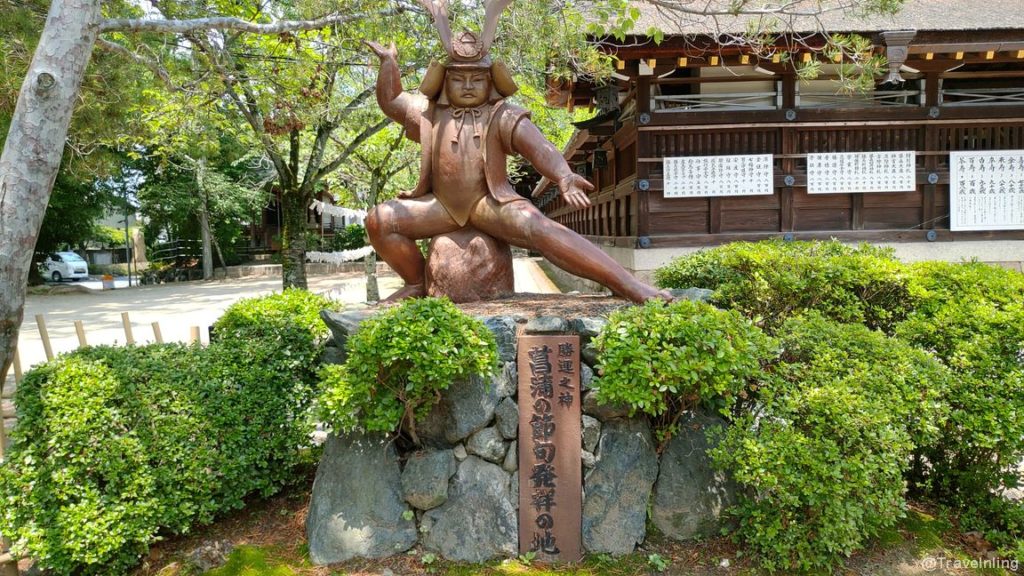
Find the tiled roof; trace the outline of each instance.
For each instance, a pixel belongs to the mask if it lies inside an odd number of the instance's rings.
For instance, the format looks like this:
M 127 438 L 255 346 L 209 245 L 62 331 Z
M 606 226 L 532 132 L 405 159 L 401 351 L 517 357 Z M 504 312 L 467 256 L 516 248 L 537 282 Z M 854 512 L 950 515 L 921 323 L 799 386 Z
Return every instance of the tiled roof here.
M 974 30 L 1019 29 L 1024 34 L 1024 0 L 907 0 L 900 13 L 893 16 L 873 16 L 864 18 L 849 12 L 833 10 L 816 17 L 781 16 L 781 28 L 797 32 L 811 32 L 824 29 L 834 32 L 874 32 L 900 29 L 965 31 Z M 682 15 L 647 2 L 635 2 L 642 14 L 633 31 L 641 35 L 652 26 L 668 35 L 678 34 L 741 33 L 748 29 L 748 22 L 755 21 L 760 17 L 754 15 L 732 16 L 727 14 L 718 16 Z M 705 5 L 727 13 L 728 0 L 663 0 L 665 4 L 675 4 L 701 10 Z M 749 6 L 758 6 L 787 4 L 786 0 L 754 0 Z M 819 1 L 807 0 L 808 10 L 813 10 Z

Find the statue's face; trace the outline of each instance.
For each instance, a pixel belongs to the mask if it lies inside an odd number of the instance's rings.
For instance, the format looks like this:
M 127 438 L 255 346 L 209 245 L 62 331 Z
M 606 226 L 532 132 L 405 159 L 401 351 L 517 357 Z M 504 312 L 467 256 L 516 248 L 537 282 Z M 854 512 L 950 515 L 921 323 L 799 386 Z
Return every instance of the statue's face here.
M 469 70 L 451 69 L 447 71 L 445 80 L 446 94 L 451 105 L 460 108 L 474 108 L 487 102 L 491 91 L 491 82 L 490 73 L 487 69 Z

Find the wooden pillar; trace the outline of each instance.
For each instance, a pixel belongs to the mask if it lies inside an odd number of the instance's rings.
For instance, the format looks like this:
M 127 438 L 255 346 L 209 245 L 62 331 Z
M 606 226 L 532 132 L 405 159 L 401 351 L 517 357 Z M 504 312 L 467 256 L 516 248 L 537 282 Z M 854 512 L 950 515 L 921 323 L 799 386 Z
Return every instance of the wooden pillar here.
M 928 72 L 925 76 L 925 106 L 930 107 L 935 106 L 939 106 L 940 86 L 940 77 L 938 72 Z
M 928 231 L 936 228 L 936 205 L 937 185 L 928 181 L 928 174 L 938 173 L 938 157 L 933 153 L 939 149 L 937 138 L 937 129 L 930 125 L 924 125 L 924 150 L 929 153 L 925 155 L 924 161 L 925 175 L 925 182 L 922 186 L 922 206 L 920 215 L 923 229 Z
M 646 114 L 649 118 L 652 112 L 650 108 L 651 90 L 651 76 L 640 76 L 637 81 L 637 130 L 636 163 L 637 182 L 650 180 L 651 162 L 639 162 L 639 158 L 647 158 L 651 157 L 652 146 L 650 133 L 639 129 L 643 125 L 639 120 L 640 116 Z M 649 190 L 636 190 L 637 198 L 637 225 L 635 233 L 637 237 L 649 236 L 650 232 L 649 217 Z
M 795 211 L 793 205 L 793 186 L 785 186 L 780 189 L 780 232 L 790 232 L 794 230 L 795 222 Z M 786 110 L 795 109 L 796 103 L 796 86 L 797 78 L 795 74 L 787 73 L 782 76 L 782 107 Z M 781 127 L 781 153 L 786 156 L 790 156 L 796 153 L 797 147 L 796 131 L 793 126 Z M 791 158 L 783 158 L 781 162 L 781 169 L 783 174 L 788 175 L 793 173 L 795 168 L 795 160 Z

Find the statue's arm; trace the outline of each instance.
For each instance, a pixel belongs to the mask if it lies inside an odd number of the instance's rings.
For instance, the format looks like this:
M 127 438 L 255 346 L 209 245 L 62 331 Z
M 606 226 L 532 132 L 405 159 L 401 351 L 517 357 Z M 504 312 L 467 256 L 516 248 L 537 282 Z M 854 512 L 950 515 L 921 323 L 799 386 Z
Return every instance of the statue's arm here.
M 411 139 L 418 140 L 419 126 L 419 116 L 425 105 L 425 98 L 403 91 L 400 72 L 397 60 L 397 51 L 393 43 L 386 49 L 374 42 L 365 42 L 377 55 L 380 59 L 380 67 L 376 84 L 376 96 L 378 104 L 384 114 L 404 127 Z
M 522 156 L 543 176 L 557 184 L 560 192 L 568 204 L 577 208 L 585 208 L 591 204 L 586 192 L 594 190 L 594 185 L 581 176 L 573 172 L 561 153 L 547 140 L 536 126 L 528 118 L 524 117 L 515 124 L 512 135 L 512 151 Z

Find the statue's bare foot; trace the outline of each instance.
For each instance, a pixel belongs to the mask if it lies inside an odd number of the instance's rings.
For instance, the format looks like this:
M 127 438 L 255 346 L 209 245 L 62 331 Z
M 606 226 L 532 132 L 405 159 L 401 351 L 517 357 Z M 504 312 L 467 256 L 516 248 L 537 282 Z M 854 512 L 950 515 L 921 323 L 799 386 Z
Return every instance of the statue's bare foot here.
M 641 303 L 653 300 L 661 300 L 666 303 L 674 301 L 674 298 L 668 290 L 658 290 L 657 288 L 641 283 L 636 290 L 631 298 L 634 302 Z
M 383 300 L 382 303 L 391 303 L 410 298 L 416 298 L 426 296 L 425 284 L 407 284 Z

